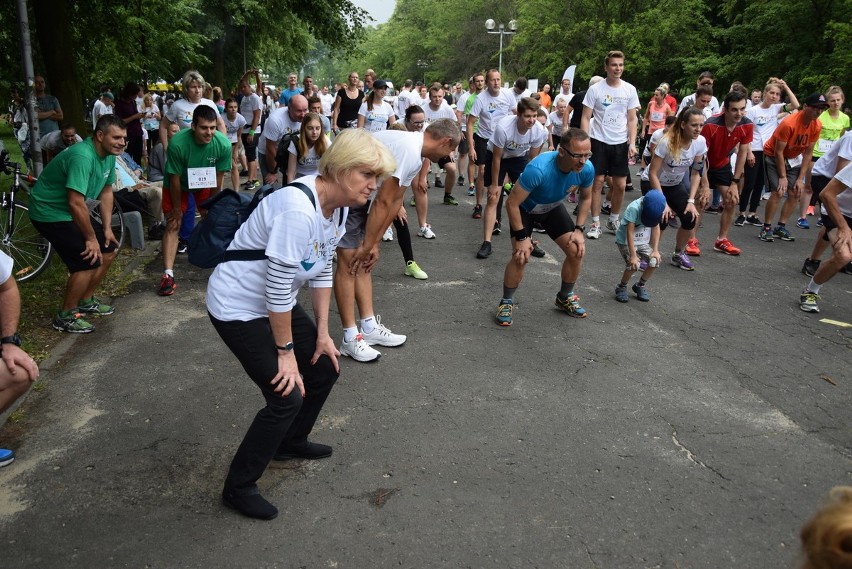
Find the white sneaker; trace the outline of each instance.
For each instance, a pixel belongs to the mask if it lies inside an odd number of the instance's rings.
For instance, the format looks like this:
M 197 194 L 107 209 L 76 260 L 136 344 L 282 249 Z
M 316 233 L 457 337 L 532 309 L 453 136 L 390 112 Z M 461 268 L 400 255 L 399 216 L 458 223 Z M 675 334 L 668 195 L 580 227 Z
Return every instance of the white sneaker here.
M 620 225 L 620 220 L 615 220 L 617 221 L 607 221 L 606 223 L 606 227 L 607 231 L 613 234 L 617 232 Z
M 431 225 L 427 225 L 422 227 L 418 231 L 418 236 L 428 239 L 433 239 L 436 237 L 435 233 L 431 229 Z
M 370 347 L 361 334 L 358 334 L 351 342 L 342 342 L 340 349 L 341 354 L 350 357 L 359 362 L 370 362 L 377 361 L 381 356 L 380 352 Z
M 394 238 L 392 226 L 389 226 L 385 232 L 382 238 L 382 241 L 388 242 L 393 241 Z
M 376 326 L 371 333 L 362 332 L 361 336 L 370 346 L 377 345 L 388 347 L 395 347 L 400 346 L 406 342 L 407 337 L 404 335 L 392 333 L 388 328 L 381 324 L 380 315 L 375 315 Z
M 589 229 L 586 234 L 586 237 L 590 239 L 597 239 L 601 237 L 602 233 L 599 223 L 592 223 Z

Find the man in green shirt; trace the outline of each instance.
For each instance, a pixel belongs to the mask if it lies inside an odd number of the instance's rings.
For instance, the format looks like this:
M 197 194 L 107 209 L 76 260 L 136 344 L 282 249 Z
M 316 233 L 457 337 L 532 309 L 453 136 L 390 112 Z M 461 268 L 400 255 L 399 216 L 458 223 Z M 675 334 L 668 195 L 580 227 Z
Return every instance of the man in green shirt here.
M 107 315 L 114 311 L 114 307 L 103 304 L 93 295 L 114 260 L 118 243 L 109 225 L 104 226 L 91 218 L 86 200 L 99 200 L 102 219 L 111 219 L 113 207 L 113 185 L 115 181 L 115 157 L 123 152 L 125 146 L 126 128 L 124 122 L 115 115 L 104 115 L 97 123 L 93 137 L 66 149 L 47 165 L 33 189 L 29 205 L 29 216 L 34 226 L 51 244 L 68 268 L 69 273 L 63 305 L 53 321 L 54 328 L 71 333 L 87 333 L 94 330 L 94 326 L 82 318 L 82 314 Z
M 218 115 L 215 109 L 205 105 L 200 105 L 194 109 L 191 127 L 172 136 L 167 149 L 162 204 L 167 224 L 162 241 L 164 271 L 157 295 L 166 296 L 173 295 L 176 288 L 173 270 L 182 216 L 188 207 L 188 197 L 192 192 L 196 204 L 201 204 L 221 190 L 225 173 L 231 170 L 231 144 L 225 135 L 217 130 Z

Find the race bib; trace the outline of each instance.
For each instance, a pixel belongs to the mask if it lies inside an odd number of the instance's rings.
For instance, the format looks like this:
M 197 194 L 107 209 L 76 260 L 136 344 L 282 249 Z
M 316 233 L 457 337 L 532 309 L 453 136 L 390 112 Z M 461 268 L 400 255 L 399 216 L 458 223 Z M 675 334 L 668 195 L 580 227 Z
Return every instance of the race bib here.
M 216 187 L 216 171 L 214 167 L 206 167 L 204 168 L 189 168 L 187 173 L 188 187 L 190 191 Z
M 614 105 L 607 108 L 604 117 L 603 124 L 610 127 L 620 128 L 626 126 L 627 122 L 627 117 L 624 108 L 620 105 Z
M 663 121 L 665 117 L 664 116 L 662 112 L 651 112 L 650 117 L 652 122 L 658 122 Z
M 835 142 L 834 140 L 828 140 L 820 139 L 818 142 L 818 146 L 817 148 L 818 152 L 823 153 L 823 154 L 829 151 L 832 147 Z
M 663 186 L 678 186 L 683 179 L 683 175 L 678 175 L 678 172 L 666 171 L 661 171 L 659 175 L 660 184 Z
M 554 202 L 556 203 L 538 204 L 531 210 L 527 213 L 538 215 L 548 213 L 561 205 L 561 202 Z
M 635 229 L 633 237 L 634 245 L 645 245 L 650 243 L 652 229 L 649 227 L 642 226 Z
M 796 156 L 796 157 L 788 159 L 787 162 L 789 168 L 797 168 L 801 166 L 803 160 L 802 155 L 801 155 Z

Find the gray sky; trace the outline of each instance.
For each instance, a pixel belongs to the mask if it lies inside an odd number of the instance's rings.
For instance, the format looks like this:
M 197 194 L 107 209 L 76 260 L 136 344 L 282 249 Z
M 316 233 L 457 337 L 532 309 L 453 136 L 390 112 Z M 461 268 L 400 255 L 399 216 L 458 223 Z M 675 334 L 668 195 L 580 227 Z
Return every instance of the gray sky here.
M 392 15 L 396 2 L 395 0 L 351 0 L 353 4 L 368 11 L 375 21 L 371 23 L 374 25 L 387 22 Z

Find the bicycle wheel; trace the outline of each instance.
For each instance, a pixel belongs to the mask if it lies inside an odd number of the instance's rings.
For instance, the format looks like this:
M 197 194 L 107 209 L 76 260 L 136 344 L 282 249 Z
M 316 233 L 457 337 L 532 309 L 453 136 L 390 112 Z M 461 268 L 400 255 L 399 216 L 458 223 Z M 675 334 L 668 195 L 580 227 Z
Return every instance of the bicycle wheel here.
M 5 205 L 0 211 L 0 229 L 3 233 L 0 248 L 14 260 L 13 274 L 17 281 L 23 282 L 35 277 L 43 271 L 49 263 L 52 252 L 52 245 L 35 228 L 30 221 L 27 205 L 16 202 L 13 207 Z M 9 215 L 13 216 L 13 228 L 12 233 L 8 233 Z
M 110 225 L 114 235 L 119 244 L 117 250 L 123 246 L 125 235 L 125 228 L 122 209 L 118 203 L 114 199 Z M 100 201 L 91 199 L 86 202 L 92 219 L 98 222 L 103 227 L 104 225 L 100 209 Z

